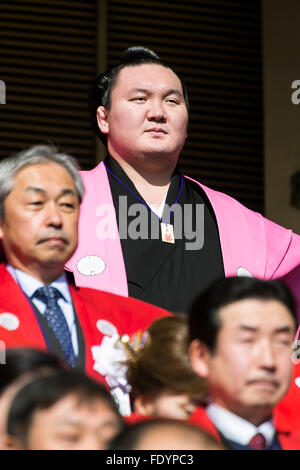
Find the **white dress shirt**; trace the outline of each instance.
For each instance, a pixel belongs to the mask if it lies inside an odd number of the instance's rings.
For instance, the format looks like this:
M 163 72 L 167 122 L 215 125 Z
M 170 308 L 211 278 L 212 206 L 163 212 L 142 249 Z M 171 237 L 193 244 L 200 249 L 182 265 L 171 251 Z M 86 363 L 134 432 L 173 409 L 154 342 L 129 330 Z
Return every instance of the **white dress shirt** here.
M 258 433 L 263 434 L 266 440 L 266 446 L 268 447 L 272 444 L 276 431 L 271 419 L 256 427 L 255 425 L 235 414 L 214 403 L 207 405 L 206 412 L 218 430 L 224 437 L 241 445 L 247 445 L 254 435 Z
M 75 316 L 73 308 L 71 296 L 65 274 L 64 272 L 59 278 L 50 284 L 50 286 L 55 288 L 62 294 L 62 298 L 58 299 L 58 303 L 62 310 L 68 325 L 70 331 L 73 349 L 75 356 L 78 356 L 78 342 L 76 325 L 75 320 Z M 24 292 L 31 300 L 37 308 L 39 312 L 43 315 L 45 311 L 46 307 L 45 303 L 38 299 L 34 298 L 32 300 L 32 296 L 37 289 L 44 286 L 43 283 L 30 275 L 10 265 L 6 265 L 7 269 Z

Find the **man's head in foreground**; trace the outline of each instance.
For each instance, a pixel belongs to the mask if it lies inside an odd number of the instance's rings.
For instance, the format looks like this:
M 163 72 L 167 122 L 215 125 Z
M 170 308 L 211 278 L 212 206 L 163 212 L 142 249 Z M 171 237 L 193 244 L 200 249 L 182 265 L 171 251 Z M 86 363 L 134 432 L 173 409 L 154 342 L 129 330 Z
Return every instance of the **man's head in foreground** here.
M 194 450 L 222 450 L 223 448 L 215 439 L 204 431 L 187 423 L 178 421 L 166 420 L 158 420 L 150 419 L 127 427 L 117 436 L 111 444 L 111 449 L 116 450 Z
M 54 371 L 63 369 L 63 365 L 59 359 L 45 352 L 36 349 L 20 348 L 6 350 L 5 362 L 0 369 L 0 450 L 10 449 L 5 445 L 8 437 L 6 429 L 7 421 L 7 417 L 11 403 L 18 390 L 36 377 L 46 375 L 54 372 Z
M 296 326 L 296 309 L 294 300 L 286 286 L 279 281 L 263 281 L 252 278 L 237 277 L 219 280 L 195 300 L 190 312 L 190 358 L 195 371 L 207 380 L 211 398 L 213 402 L 253 423 L 258 425 L 270 418 L 273 409 L 286 392 L 290 384 L 292 373 L 292 344 Z
M 73 371 L 61 371 L 33 380 L 18 391 L 12 402 L 7 422 L 7 431 L 11 441 L 11 447 L 16 449 L 35 450 L 102 450 L 107 448 L 111 440 L 122 428 L 123 422 L 116 405 L 111 395 L 103 386 L 84 375 Z
M 62 274 L 64 265 L 74 252 L 77 245 L 77 228 L 80 203 L 85 192 L 76 161 L 70 156 L 57 153 L 55 148 L 48 146 L 36 146 L 11 158 L 7 158 L 0 163 L 0 237 L 7 263 L 35 277 L 45 283 L 51 282 Z
M 125 51 L 120 62 L 110 70 L 96 77 L 91 90 L 91 106 L 93 125 L 96 133 L 107 146 L 110 154 L 118 161 L 122 161 L 134 166 L 143 166 L 149 169 L 156 166 L 159 158 L 163 157 L 164 164 L 175 166 L 180 152 L 184 144 L 187 135 L 188 117 L 188 100 L 186 88 L 181 78 L 152 51 L 142 47 L 132 47 Z

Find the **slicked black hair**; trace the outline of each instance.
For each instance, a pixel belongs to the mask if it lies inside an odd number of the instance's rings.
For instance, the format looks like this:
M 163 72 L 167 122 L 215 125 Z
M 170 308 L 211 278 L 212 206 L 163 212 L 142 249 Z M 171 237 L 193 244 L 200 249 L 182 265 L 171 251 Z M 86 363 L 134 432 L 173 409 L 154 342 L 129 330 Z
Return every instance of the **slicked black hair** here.
M 218 280 L 210 286 L 199 296 L 194 301 L 189 312 L 189 319 L 190 341 L 197 339 L 207 346 L 212 353 L 216 351 L 218 333 L 221 327 L 221 320 L 219 314 L 220 309 L 230 304 L 241 300 L 252 299 L 256 299 L 266 301 L 271 300 L 275 300 L 282 303 L 289 311 L 294 321 L 296 327 L 297 321 L 297 311 L 295 301 L 289 289 L 282 281 L 276 280 L 263 281 L 255 278 L 243 277 L 231 277 Z
M 183 95 L 187 109 L 189 108 L 187 89 L 183 79 L 168 65 L 160 60 L 159 56 L 153 51 L 147 48 L 141 46 L 129 47 L 124 51 L 121 57 L 121 61 L 112 68 L 97 76 L 93 82 L 90 89 L 89 101 L 91 113 L 92 126 L 97 136 L 101 139 L 102 143 L 107 144 L 107 136 L 100 131 L 97 121 L 97 110 L 99 106 L 103 106 L 109 110 L 111 103 L 111 96 L 112 90 L 117 80 L 120 71 L 126 67 L 148 64 L 157 64 L 171 69 L 178 77 L 181 83 L 183 91 Z
M 27 438 L 34 413 L 39 410 L 44 410 L 50 408 L 55 405 L 58 401 L 71 394 L 75 394 L 82 403 L 90 403 L 97 399 L 103 400 L 108 406 L 113 411 L 119 416 L 121 425 L 122 419 L 119 413 L 117 406 L 108 390 L 104 386 L 90 378 L 83 373 L 74 370 L 66 371 L 68 370 L 55 372 L 49 375 L 36 378 L 19 390 L 13 399 L 8 416 L 7 423 L 8 434 L 19 438 L 26 448 L 28 444 Z

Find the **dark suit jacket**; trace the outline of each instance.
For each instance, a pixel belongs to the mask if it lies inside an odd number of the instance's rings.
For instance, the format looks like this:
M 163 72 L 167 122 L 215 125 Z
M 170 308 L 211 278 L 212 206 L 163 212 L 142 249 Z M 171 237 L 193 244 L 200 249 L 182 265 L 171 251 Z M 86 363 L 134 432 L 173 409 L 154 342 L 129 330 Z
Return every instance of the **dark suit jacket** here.
M 277 432 L 277 437 L 281 447 L 284 450 L 300 450 L 300 433 L 299 428 L 295 429 L 280 427 L 279 426 L 275 418 L 275 425 Z M 196 425 L 210 433 L 213 436 L 220 442 L 223 442 L 222 438 L 218 430 L 213 423 L 206 413 L 205 407 L 198 407 L 194 413 L 190 417 L 188 421 L 193 424 Z

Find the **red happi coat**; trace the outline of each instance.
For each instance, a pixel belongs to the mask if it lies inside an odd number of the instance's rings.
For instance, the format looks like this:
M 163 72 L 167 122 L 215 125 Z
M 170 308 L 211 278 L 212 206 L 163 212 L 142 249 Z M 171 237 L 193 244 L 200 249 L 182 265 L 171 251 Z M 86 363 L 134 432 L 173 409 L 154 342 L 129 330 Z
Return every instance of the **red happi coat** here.
M 139 331 L 145 330 L 154 320 L 169 314 L 169 312 L 141 301 L 87 288 L 79 288 L 69 285 L 74 307 L 83 333 L 85 352 L 85 371 L 94 378 L 105 382 L 104 377 L 93 368 L 95 363 L 91 348 L 95 346 L 100 346 L 104 337 L 109 336 L 112 331 L 120 336 L 126 335 L 130 337 Z M 46 350 L 47 346 L 34 311 L 26 296 L 2 263 L 0 267 L 0 334 L 1 346 L 6 348 L 19 347 L 28 347 Z

